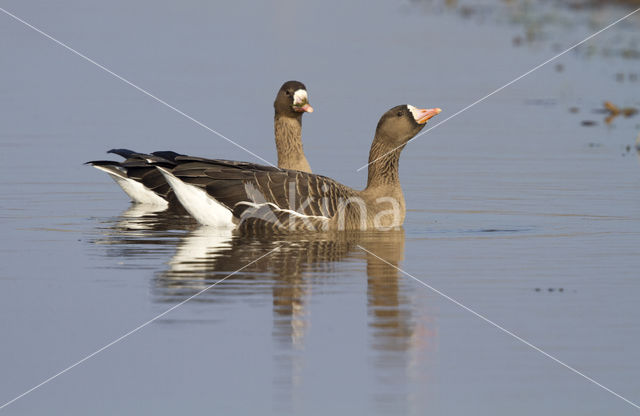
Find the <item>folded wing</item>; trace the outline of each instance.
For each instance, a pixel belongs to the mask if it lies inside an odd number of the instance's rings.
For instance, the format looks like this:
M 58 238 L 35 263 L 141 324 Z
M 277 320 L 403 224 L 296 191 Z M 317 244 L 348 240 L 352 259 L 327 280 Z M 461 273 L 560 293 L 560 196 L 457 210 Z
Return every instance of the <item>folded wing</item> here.
M 240 227 L 300 230 L 308 228 L 325 229 L 326 225 L 337 213 L 341 202 L 355 195 L 355 191 L 331 179 L 324 176 L 244 162 L 205 159 L 196 157 L 178 156 L 175 160 L 176 165 L 170 172 L 184 183 L 195 186 L 206 192 L 207 195 L 232 212 Z

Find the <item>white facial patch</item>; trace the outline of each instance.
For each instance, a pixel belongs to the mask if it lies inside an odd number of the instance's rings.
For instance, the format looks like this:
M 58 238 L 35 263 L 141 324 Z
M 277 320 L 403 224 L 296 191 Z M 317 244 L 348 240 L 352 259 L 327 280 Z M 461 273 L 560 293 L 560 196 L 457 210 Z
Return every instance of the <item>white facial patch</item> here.
M 300 89 L 295 91 L 293 101 L 293 105 L 301 105 L 308 102 L 308 100 L 307 91 L 303 89 Z
M 407 104 L 407 108 L 409 109 L 413 116 L 416 121 L 417 122 L 421 117 L 420 110 L 417 108 L 411 105 Z

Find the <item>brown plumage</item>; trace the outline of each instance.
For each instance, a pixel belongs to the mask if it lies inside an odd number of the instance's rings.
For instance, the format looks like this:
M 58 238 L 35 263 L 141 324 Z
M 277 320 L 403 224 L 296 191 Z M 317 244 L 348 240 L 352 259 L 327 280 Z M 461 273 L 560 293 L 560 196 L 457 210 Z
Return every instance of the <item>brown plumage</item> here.
M 370 164 L 367 186 L 363 191 L 357 191 L 324 176 L 254 164 L 213 160 L 181 156 L 176 158 L 176 166 L 171 169 L 162 169 L 183 205 L 201 223 L 219 226 L 218 217 L 211 219 L 206 195 L 232 213 L 232 220 L 239 228 L 270 229 L 281 231 L 364 229 L 398 227 L 404 222 L 405 204 L 398 176 L 398 166 L 400 153 L 406 143 L 422 129 L 428 119 L 439 113 L 440 109 L 422 110 L 402 104 L 386 112 L 379 121 L 369 157 Z M 200 193 L 192 189 L 204 191 Z
M 303 150 L 302 138 L 302 114 L 305 112 L 312 112 L 313 108 L 308 103 L 308 98 L 305 85 L 297 81 L 288 81 L 283 84 L 278 93 L 274 102 L 274 133 L 278 157 L 278 168 L 296 170 L 310 173 L 311 169 Z
M 283 84 L 279 90 L 274 101 L 274 129 L 276 146 L 278 157 L 278 164 L 279 168 L 312 172 L 304 153 L 302 143 L 302 114 L 306 112 L 312 112 L 313 108 L 309 105 L 307 92 L 304 84 L 297 81 L 288 81 Z M 166 201 L 171 205 L 179 205 L 171 188 L 162 174 L 152 165 L 148 163 L 149 158 L 164 166 L 173 167 L 176 156 L 181 156 L 174 152 L 155 152 L 151 154 L 138 153 L 127 149 L 112 149 L 107 153 L 114 153 L 126 159 L 122 162 L 102 160 L 86 162 L 97 168 L 106 172 L 122 185 L 122 181 L 126 182 L 123 188 L 134 202 L 148 203 L 154 199 L 154 195 L 146 195 L 137 193 L 129 187 L 125 189 L 127 179 L 132 180 L 142 185 L 157 196 L 156 200 L 162 202 Z M 229 162 L 224 160 L 220 162 Z

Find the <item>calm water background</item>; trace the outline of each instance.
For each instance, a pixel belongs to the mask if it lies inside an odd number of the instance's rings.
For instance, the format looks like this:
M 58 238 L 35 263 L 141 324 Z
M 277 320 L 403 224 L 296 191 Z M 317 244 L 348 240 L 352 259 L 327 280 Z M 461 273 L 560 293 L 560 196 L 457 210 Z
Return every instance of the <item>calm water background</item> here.
M 2 174 L 0 180 L 0 405 L 278 245 L 283 248 L 1 411 L 7 414 L 410 414 L 565 415 L 634 414 L 637 410 L 360 250 L 361 245 L 637 403 L 640 399 L 640 319 L 640 164 L 633 148 L 640 119 L 619 117 L 607 125 L 598 110 L 606 99 L 620 106 L 639 106 L 638 17 L 621 24 L 411 143 L 402 155 L 401 178 L 409 210 L 403 231 L 335 236 L 231 237 L 199 227 L 187 218 L 132 206 L 109 178 L 81 163 L 102 157 L 109 147 L 127 147 L 144 151 L 171 149 L 190 154 L 250 160 L 250 156 L 7 16 L 0 13 L 0 153 Z M 276 161 L 272 135 L 272 101 L 278 86 L 289 78 L 306 82 L 315 112 L 304 117 L 305 150 L 314 170 L 361 188 L 367 175 L 355 170 L 365 163 L 375 124 L 384 111 L 397 103 L 442 107 L 441 120 L 628 12 L 624 7 L 569 9 L 542 2 L 430 2 L 358 1 L 347 3 L 282 1 L 271 3 L 182 1 L 2 1 L 0 5 L 271 161 Z

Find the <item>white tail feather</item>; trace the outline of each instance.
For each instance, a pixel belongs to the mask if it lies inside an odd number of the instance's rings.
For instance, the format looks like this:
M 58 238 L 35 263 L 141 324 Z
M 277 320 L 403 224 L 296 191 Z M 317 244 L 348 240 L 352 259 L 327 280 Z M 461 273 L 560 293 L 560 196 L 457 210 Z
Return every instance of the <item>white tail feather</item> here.
M 92 166 L 107 173 L 122 189 L 134 202 L 139 203 L 160 206 L 167 207 L 168 203 L 165 199 L 148 188 L 141 183 L 133 179 L 127 178 L 125 174 L 117 168 L 111 167 L 112 168 L 94 165 Z
M 197 186 L 191 185 L 184 182 L 172 174 L 169 170 L 157 166 L 173 190 L 176 196 L 186 210 L 201 224 L 221 228 L 234 228 L 233 215 L 230 210 Z

